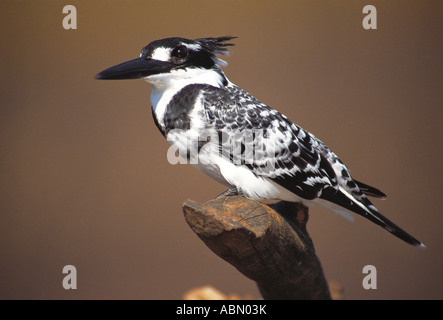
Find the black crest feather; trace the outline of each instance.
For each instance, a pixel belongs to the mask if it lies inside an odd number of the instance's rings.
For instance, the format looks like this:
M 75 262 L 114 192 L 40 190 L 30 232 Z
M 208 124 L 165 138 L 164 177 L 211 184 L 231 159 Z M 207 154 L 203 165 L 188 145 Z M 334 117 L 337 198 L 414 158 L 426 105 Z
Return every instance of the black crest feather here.
M 238 37 L 228 36 L 224 36 L 222 37 L 215 37 L 203 38 L 195 39 L 195 41 L 199 43 L 202 47 L 210 53 L 214 55 L 225 55 L 229 54 L 229 48 L 226 47 L 234 46 L 234 44 L 232 43 L 228 43 L 225 41 L 229 41 Z

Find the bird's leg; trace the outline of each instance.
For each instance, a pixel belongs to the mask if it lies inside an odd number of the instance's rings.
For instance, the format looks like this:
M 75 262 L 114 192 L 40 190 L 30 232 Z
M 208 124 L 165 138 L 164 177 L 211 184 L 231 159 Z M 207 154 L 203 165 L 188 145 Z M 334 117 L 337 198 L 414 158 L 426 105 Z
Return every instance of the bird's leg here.
M 229 196 L 243 196 L 243 192 L 239 191 L 236 187 L 233 187 L 220 194 L 215 198 L 217 198 Z

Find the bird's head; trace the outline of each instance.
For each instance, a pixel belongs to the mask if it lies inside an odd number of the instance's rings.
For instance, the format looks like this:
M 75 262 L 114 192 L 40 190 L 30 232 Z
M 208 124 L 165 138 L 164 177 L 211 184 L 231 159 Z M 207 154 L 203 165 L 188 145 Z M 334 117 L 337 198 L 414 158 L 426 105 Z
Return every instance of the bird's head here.
M 99 79 L 113 80 L 116 79 L 143 79 L 152 85 L 156 89 L 161 89 L 168 86 L 174 85 L 175 82 L 182 82 L 197 83 L 220 84 L 227 81 L 219 66 L 227 64 L 222 60 L 217 58 L 217 55 L 225 55 L 229 53 L 228 47 L 234 45 L 226 42 L 236 37 L 224 36 L 226 37 L 208 38 L 202 38 L 194 40 L 176 37 L 163 39 L 154 41 L 143 48 L 139 58 L 122 63 L 107 69 L 97 74 L 94 78 Z

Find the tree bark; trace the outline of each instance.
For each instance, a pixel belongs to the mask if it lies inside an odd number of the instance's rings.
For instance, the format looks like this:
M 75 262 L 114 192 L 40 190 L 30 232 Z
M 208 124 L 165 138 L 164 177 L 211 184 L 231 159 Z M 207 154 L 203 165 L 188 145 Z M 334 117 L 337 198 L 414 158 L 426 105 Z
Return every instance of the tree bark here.
M 184 203 L 183 208 L 186 221 L 203 242 L 217 255 L 232 265 L 247 277 L 255 281 L 264 299 L 331 299 L 329 289 L 322 270 L 321 264 L 315 253 L 313 243 L 306 229 L 306 224 L 308 220 L 308 209 L 299 203 L 279 202 L 273 205 L 267 205 L 239 196 L 229 196 L 214 199 L 204 204 L 189 200 Z

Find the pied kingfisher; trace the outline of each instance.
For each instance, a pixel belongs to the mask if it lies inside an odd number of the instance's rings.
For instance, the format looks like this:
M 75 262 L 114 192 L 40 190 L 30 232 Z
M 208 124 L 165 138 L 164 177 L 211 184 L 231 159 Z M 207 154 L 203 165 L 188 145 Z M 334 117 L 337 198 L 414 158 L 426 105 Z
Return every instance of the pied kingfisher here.
M 379 213 L 365 195 L 385 199 L 385 194 L 375 188 L 353 179 L 344 163 L 322 142 L 313 135 L 292 122 L 284 115 L 264 104 L 247 92 L 230 82 L 220 67 L 227 64 L 216 56 L 229 54 L 230 41 L 236 37 L 226 37 L 191 39 L 176 37 L 153 41 L 142 49 L 140 57 L 109 68 L 96 75 L 96 79 L 143 79 L 152 86 L 151 100 L 153 117 L 156 125 L 170 143 L 186 149 L 186 155 L 191 158 L 189 140 L 198 140 L 193 165 L 209 176 L 231 188 L 225 194 L 242 194 L 249 198 L 258 200 L 271 199 L 302 203 L 307 206 L 314 203 L 327 207 L 348 218 L 350 210 L 370 220 L 406 242 L 418 247 L 426 246 Z M 220 152 L 209 152 L 215 144 Z M 231 152 L 222 152 L 227 146 L 231 148 Z M 241 133 L 247 135 L 249 139 L 241 138 Z M 235 156 L 233 149 L 238 151 Z M 237 161 L 239 157 L 244 161 Z

